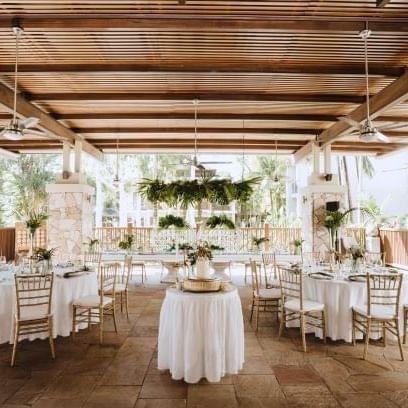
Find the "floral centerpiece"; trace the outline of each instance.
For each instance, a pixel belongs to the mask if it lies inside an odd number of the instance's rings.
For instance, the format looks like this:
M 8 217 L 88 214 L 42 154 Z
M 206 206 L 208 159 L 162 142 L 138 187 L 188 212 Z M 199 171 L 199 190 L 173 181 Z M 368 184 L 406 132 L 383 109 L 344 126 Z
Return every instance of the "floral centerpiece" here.
M 52 269 L 52 258 L 55 253 L 56 249 L 56 248 L 47 249 L 45 248 L 36 248 L 33 255 L 36 259 L 38 262 L 42 262 L 43 264 L 43 268 L 44 272 L 49 273 Z
M 212 250 L 210 245 L 206 242 L 201 242 L 197 244 L 196 248 L 188 253 L 187 258 L 190 264 L 196 266 L 196 274 L 197 278 L 202 279 L 208 279 L 210 267 L 209 266 L 210 261 L 212 258 Z
M 295 250 L 294 249 L 294 254 L 297 255 L 302 255 L 302 245 L 304 241 L 303 239 L 296 239 L 291 242 L 291 243 L 293 246 Z
M 88 237 L 86 242 L 83 244 L 87 246 L 87 250 L 90 252 L 94 252 L 95 251 L 97 247 L 100 242 L 99 239 L 90 237 Z
M 364 258 L 365 253 L 365 249 L 357 245 L 352 245 L 348 250 L 349 254 L 351 255 L 352 261 L 352 271 L 354 272 L 358 272 L 359 267 L 362 262 Z
M 265 237 L 259 237 L 253 236 L 252 238 L 252 242 L 253 246 L 255 246 L 258 252 L 262 249 L 261 248 L 262 244 L 263 244 L 269 241 L 269 239 Z
M 29 230 L 30 238 L 30 256 L 34 256 L 34 244 L 36 231 L 40 228 L 44 221 L 48 220 L 48 215 L 44 212 L 40 210 L 30 210 L 25 216 L 25 227 Z
M 123 240 L 119 242 L 118 247 L 123 250 L 124 250 L 128 253 L 130 252 L 133 246 L 135 238 L 134 235 L 130 234 L 125 234 Z

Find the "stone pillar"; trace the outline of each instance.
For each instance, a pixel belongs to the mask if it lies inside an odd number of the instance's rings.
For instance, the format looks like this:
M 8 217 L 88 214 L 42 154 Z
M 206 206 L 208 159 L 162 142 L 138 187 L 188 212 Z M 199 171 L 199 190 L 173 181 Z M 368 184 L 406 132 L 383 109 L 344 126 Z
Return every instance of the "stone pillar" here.
M 47 185 L 47 191 L 49 195 L 48 204 L 49 217 L 48 222 L 48 248 L 57 248 L 56 259 L 78 259 L 82 257 L 84 251 L 84 247 L 83 243 L 87 241 L 87 237 L 92 236 L 93 222 L 93 200 L 94 188 L 85 184 L 73 184 L 62 183 Z
M 323 225 L 326 208 L 326 202 L 335 201 L 340 201 L 340 208 L 344 208 L 345 194 L 346 190 L 344 186 L 329 184 L 322 184 L 318 185 L 310 185 L 301 190 L 302 200 L 302 236 L 304 240 L 303 249 L 306 252 L 324 252 L 330 250 L 330 240 L 328 231 Z

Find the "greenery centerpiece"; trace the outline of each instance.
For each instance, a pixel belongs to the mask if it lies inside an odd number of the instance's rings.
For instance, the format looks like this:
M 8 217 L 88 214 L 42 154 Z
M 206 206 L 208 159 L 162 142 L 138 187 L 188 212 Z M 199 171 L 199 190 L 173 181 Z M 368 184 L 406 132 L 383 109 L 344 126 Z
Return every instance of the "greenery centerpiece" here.
M 297 255 L 301 255 L 302 257 L 302 245 L 304 241 L 303 239 L 296 239 L 291 242 L 292 246 L 293 244 L 294 250 L 294 254 Z
M 348 250 L 352 260 L 352 271 L 353 273 L 357 273 L 364 258 L 365 252 L 364 248 L 363 248 L 358 245 L 352 245 Z
M 86 242 L 84 244 L 87 248 L 88 252 L 95 252 L 96 249 L 100 242 L 99 239 L 91 237 L 88 237 Z
M 135 239 L 134 235 L 130 234 L 125 234 L 123 240 L 118 243 L 118 247 L 123 250 L 127 252 L 127 253 L 131 252 Z
M 49 273 L 52 269 L 52 258 L 55 254 L 56 248 L 54 248 L 48 249 L 39 247 L 34 250 L 34 254 L 33 255 L 38 262 L 42 262 L 43 264 L 43 271 L 47 273 Z
M 205 224 L 207 228 L 213 229 L 217 227 L 221 227 L 223 226 L 227 228 L 228 229 L 235 229 L 235 225 L 233 221 L 225 215 L 219 215 L 221 216 L 213 215 L 207 219 Z
M 270 240 L 266 237 L 259 237 L 253 236 L 252 239 L 252 245 L 255 246 L 257 251 L 260 252 L 261 250 L 262 245 L 269 241 Z
M 37 231 L 41 226 L 48 218 L 48 215 L 44 211 L 40 210 L 29 210 L 26 214 L 24 223 L 29 232 L 30 236 L 30 257 L 34 256 L 34 248 L 35 236 Z

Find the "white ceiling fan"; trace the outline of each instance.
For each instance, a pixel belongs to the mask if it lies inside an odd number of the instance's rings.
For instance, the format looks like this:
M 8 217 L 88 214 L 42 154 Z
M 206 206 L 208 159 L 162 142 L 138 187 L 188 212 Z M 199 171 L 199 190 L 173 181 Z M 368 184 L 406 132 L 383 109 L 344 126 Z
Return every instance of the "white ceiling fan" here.
M 370 116 L 369 86 L 368 65 L 368 46 L 367 41 L 371 34 L 371 30 L 369 30 L 367 25 L 365 30 L 361 31 L 359 35 L 364 41 L 365 74 L 366 100 L 366 120 L 361 124 L 347 116 L 338 118 L 339 120 L 347 123 L 356 130 L 346 136 L 352 136 L 357 135 L 361 141 L 368 143 L 372 142 L 389 143 L 390 139 L 380 131 L 402 128 L 408 125 L 403 123 L 385 125 L 376 127 L 373 123 Z
M 31 117 L 24 119 L 17 118 L 17 105 L 18 71 L 19 42 L 20 37 L 23 33 L 23 29 L 17 24 L 12 27 L 12 29 L 16 39 L 15 46 L 15 58 L 14 93 L 13 112 L 13 116 L 9 124 L 0 131 L 0 137 L 10 140 L 16 141 L 21 140 L 24 136 L 29 135 L 47 137 L 47 134 L 43 132 L 31 129 L 39 123 L 39 118 Z
M 192 159 L 187 159 L 181 164 L 185 165 L 189 165 L 194 167 L 202 172 L 204 172 L 206 169 L 204 165 L 207 164 L 229 164 L 232 162 L 216 161 L 207 161 L 203 162 L 199 161 L 198 157 L 197 140 L 198 139 L 197 124 L 198 106 L 199 102 L 196 98 L 194 101 L 193 99 L 194 109 L 194 154 Z

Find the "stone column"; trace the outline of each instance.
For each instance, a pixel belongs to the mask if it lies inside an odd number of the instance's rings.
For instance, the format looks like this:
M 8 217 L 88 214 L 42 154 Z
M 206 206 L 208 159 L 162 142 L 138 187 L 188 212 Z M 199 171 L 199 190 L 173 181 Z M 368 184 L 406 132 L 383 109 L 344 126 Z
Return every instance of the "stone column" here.
M 92 236 L 93 222 L 94 217 L 93 212 L 93 200 L 94 188 L 88 185 L 82 184 L 62 184 L 53 184 L 47 186 L 47 191 L 49 195 L 48 206 L 49 215 L 48 224 L 48 248 L 57 248 L 56 259 L 78 259 L 83 255 L 84 249 L 83 243 L 87 241 L 87 237 Z

